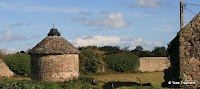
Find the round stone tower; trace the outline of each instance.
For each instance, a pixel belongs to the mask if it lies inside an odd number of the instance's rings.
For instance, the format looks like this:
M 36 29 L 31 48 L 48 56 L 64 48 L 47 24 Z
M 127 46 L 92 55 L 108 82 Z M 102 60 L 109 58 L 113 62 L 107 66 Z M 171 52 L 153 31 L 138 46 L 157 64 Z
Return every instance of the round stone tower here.
M 77 48 L 76 48 L 66 40 L 62 37 L 61 38 L 60 34 L 57 29 L 53 27 L 49 33 L 48 32 L 48 36 L 39 43 L 32 49 L 28 52 L 31 56 L 31 79 L 35 80 L 48 81 L 54 82 L 61 81 L 66 81 L 74 79 L 77 79 L 79 75 L 79 61 L 78 54 L 79 52 Z

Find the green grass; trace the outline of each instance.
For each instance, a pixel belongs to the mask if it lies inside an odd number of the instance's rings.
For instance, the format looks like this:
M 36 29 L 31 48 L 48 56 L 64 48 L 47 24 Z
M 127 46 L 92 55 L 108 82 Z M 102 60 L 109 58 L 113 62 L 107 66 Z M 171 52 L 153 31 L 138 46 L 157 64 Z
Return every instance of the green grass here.
M 16 75 L 12 77 L 7 78 L 9 77 L 0 77 L 0 83 L 9 82 L 17 81 L 26 80 L 32 80 L 28 77 L 23 77 Z
M 22 84 L 28 84 L 30 83 L 39 84 L 43 87 L 49 87 L 47 86 L 56 87 L 60 87 L 63 89 L 71 88 L 74 89 L 83 89 L 85 88 L 90 89 L 88 88 L 97 89 L 112 89 L 113 86 L 116 89 L 161 89 L 161 83 L 164 82 L 164 77 L 163 79 L 164 73 L 162 72 L 152 72 L 150 73 L 139 73 L 115 74 L 97 75 L 89 75 L 82 77 L 77 81 L 78 80 L 67 82 L 55 82 L 57 83 L 51 82 L 36 82 L 29 79 L 31 78 L 25 77 L 16 76 L 9 78 L 1 77 L 0 79 L 0 83 L 7 82 L 9 83 L 14 82 L 22 82 Z M 94 84 L 92 84 L 93 77 L 96 81 L 96 83 Z M 142 83 L 142 87 L 141 85 Z
M 163 79 L 164 73 L 162 72 L 152 72 L 148 73 L 136 73 L 120 74 L 112 74 L 102 75 L 90 76 L 100 81 L 103 81 L 104 83 L 113 82 L 120 82 L 127 83 L 125 82 L 129 83 L 131 82 L 135 83 L 133 82 L 140 84 L 140 80 L 142 83 L 143 84 L 147 83 L 151 83 L 151 85 L 155 88 L 162 88 L 161 85 L 162 82 L 164 82 L 164 77 Z M 121 87 L 123 88 L 127 88 L 127 89 L 130 87 Z

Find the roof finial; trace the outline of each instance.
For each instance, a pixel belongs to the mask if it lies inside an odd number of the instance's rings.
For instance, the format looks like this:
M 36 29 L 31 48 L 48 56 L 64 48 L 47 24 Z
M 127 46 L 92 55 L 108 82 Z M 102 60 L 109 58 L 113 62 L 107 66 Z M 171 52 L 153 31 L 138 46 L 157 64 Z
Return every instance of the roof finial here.
M 53 29 L 55 25 L 53 23 Z

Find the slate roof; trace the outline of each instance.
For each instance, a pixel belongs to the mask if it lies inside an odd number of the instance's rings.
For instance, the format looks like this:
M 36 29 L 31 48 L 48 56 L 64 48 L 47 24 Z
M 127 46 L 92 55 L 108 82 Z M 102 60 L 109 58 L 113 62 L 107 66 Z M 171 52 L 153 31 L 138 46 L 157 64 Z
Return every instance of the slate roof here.
M 48 36 L 39 43 L 32 49 L 27 53 L 30 54 L 78 54 L 79 52 L 79 50 L 75 47 L 62 37 L 61 38 L 60 34 L 57 29 L 53 27 L 49 33 L 48 32 Z
M 78 54 L 79 52 L 80 51 L 76 48 L 66 40 L 62 37 L 58 36 L 48 36 L 39 43 L 32 49 L 30 50 L 28 54 Z
M 48 34 L 48 36 L 60 36 L 60 34 L 57 29 L 53 27 Z

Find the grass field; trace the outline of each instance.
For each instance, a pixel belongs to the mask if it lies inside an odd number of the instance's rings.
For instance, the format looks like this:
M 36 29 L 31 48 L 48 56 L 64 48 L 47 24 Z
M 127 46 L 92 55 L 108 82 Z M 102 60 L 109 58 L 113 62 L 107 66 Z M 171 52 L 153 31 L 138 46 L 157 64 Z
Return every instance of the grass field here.
M 99 75 L 91 75 L 86 77 L 92 77 L 96 80 L 98 81 L 97 85 L 93 85 L 95 86 L 93 87 L 98 86 L 97 88 L 104 89 L 112 89 L 114 87 L 116 89 L 131 89 L 135 88 L 142 89 L 141 84 L 144 84 L 142 85 L 144 89 L 149 88 L 153 89 L 158 88 L 162 88 L 161 85 L 162 82 L 164 82 L 163 75 L 164 77 L 164 73 L 162 72 L 153 72 L 149 73 L 136 73 L 120 74 L 115 74 Z M 16 77 L 6 78 L 4 77 L 0 78 L 0 83 L 4 82 L 17 81 L 25 80 L 29 80 L 31 79 L 26 77 L 14 76 Z
M 162 72 L 153 72 L 149 73 L 137 73 L 121 74 L 113 74 L 101 75 L 91 76 L 100 81 L 103 81 L 105 83 L 113 82 L 116 83 L 116 86 L 119 86 L 119 84 L 121 88 L 128 88 L 133 86 L 125 87 L 127 86 L 125 85 L 129 85 L 131 84 L 134 85 L 132 86 L 136 85 L 140 84 L 140 82 L 143 84 L 148 84 L 146 83 L 150 84 L 149 83 L 154 87 L 152 88 L 162 88 L 161 85 L 162 82 L 164 82 L 164 77 L 163 79 L 164 73 Z M 121 82 L 121 86 L 120 84 Z M 115 84 L 113 85 L 115 86 Z

